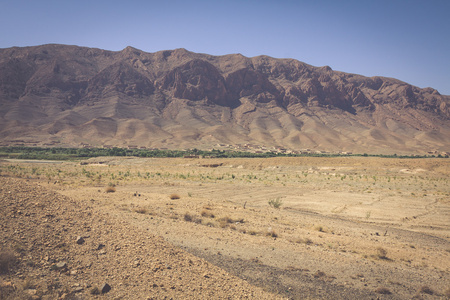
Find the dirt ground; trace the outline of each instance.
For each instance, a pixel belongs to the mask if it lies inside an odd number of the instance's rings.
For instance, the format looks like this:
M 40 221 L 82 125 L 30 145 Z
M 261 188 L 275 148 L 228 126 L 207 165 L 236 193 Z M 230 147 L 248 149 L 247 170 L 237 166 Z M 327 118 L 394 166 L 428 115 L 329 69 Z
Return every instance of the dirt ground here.
M 95 228 L 108 234 L 108 243 L 116 244 L 124 238 L 144 252 L 155 243 L 140 243 L 144 233 L 155 238 L 180 256 L 179 261 L 200 261 L 209 271 L 206 279 L 223 283 L 222 276 L 229 276 L 237 289 L 201 285 L 211 294 L 194 294 L 184 276 L 172 280 L 181 284 L 166 293 L 160 287 L 147 290 L 142 287 L 153 283 L 134 279 L 135 290 L 130 288 L 130 279 L 144 275 L 122 274 L 121 267 L 138 264 L 144 274 L 152 268 L 139 260 L 128 259 L 112 273 L 105 274 L 103 281 L 110 280 L 115 284 L 109 295 L 132 299 L 133 293 L 140 299 L 147 292 L 158 299 L 163 297 L 208 298 L 275 298 L 274 294 L 291 299 L 444 299 L 450 297 L 450 159 L 397 159 L 362 157 L 328 158 L 304 158 L 232 159 L 192 159 L 94 158 L 81 162 L 62 162 L 4 161 L 0 164 L 1 178 L 21 178 L 20 185 L 39 187 L 88 212 L 101 214 L 105 223 L 96 224 Z M 175 270 L 192 279 L 193 289 L 205 280 L 204 271 L 198 280 L 187 267 Z M 76 296 L 91 297 L 87 283 L 80 283 L 84 290 Z M 110 241 L 116 231 L 121 232 L 119 240 Z M 14 281 L 16 276 L 10 274 L 3 282 Z M 93 238 L 86 238 L 88 244 Z

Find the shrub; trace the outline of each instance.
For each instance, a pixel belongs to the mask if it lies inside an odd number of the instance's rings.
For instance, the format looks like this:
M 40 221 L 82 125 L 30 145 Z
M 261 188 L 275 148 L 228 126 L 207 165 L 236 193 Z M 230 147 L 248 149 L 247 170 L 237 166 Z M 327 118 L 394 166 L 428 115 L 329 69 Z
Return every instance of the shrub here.
M 266 236 L 273 237 L 275 238 L 279 236 L 278 235 L 275 231 L 275 230 L 272 229 L 270 230 L 267 232 L 266 231 Z
M 233 219 L 228 216 L 224 216 L 226 217 L 223 217 L 217 220 L 220 222 L 231 224 L 234 223 L 244 223 L 244 219 L 242 218 L 237 219 Z
M 171 194 L 170 197 L 171 201 L 172 200 L 180 199 L 180 196 L 177 194 Z
M 326 232 L 326 230 L 324 226 L 320 225 L 315 225 L 314 228 L 314 230 L 316 230 L 320 232 Z
M 268 201 L 268 204 L 272 207 L 277 209 L 280 208 L 283 203 L 281 199 L 279 198 L 275 198 L 277 199 L 272 199 Z
M 213 213 L 205 209 L 203 211 L 202 209 L 201 216 L 204 217 L 213 218 L 216 216 Z
M 10 267 L 16 263 L 16 258 L 13 252 L 9 251 L 10 250 L 0 251 L 0 274 L 6 273 L 9 271 Z
M 185 213 L 184 218 L 184 220 L 188 222 L 192 222 L 192 221 L 194 218 L 191 214 L 187 213 Z
M 430 287 L 425 285 L 426 286 L 422 286 L 420 290 L 421 293 L 430 294 L 428 295 L 433 295 L 434 293 L 434 292 Z
M 114 193 L 116 191 L 115 187 L 111 186 L 110 186 L 108 187 L 107 187 L 105 191 L 107 192 L 105 193 Z
M 295 242 L 300 244 L 300 243 L 308 245 L 312 244 L 314 242 L 309 238 L 297 238 L 299 239 L 295 240 Z
M 201 224 L 202 220 L 201 218 L 198 218 L 188 213 L 185 213 L 184 218 L 185 221 L 189 222 L 193 222 L 199 224 Z
M 224 217 L 223 217 L 219 219 L 219 222 L 224 223 L 233 223 L 233 220 L 228 216 Z
M 219 220 L 219 227 L 222 228 L 226 228 L 228 225 L 226 221 L 225 223 L 222 219 L 220 222 Z
M 381 259 L 387 259 L 387 250 L 381 247 L 377 247 L 376 252 L 376 256 Z
M 148 212 L 147 208 L 143 207 L 139 207 L 135 209 L 135 212 L 142 214 L 146 214 Z
M 387 295 L 392 294 L 390 290 L 388 288 L 384 287 L 380 287 L 376 289 L 375 292 L 379 294 L 382 294 Z
M 325 277 L 326 275 L 326 273 L 322 271 L 318 270 L 314 275 L 313 273 L 314 278 L 318 278 Z

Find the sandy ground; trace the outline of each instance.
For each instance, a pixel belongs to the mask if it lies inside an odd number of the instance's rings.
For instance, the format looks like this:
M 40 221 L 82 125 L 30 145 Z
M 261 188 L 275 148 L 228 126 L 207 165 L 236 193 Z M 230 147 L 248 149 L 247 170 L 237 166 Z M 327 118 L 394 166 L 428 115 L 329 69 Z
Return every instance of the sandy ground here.
M 130 228 L 160 237 L 178 250 L 214 265 L 227 274 L 231 274 L 269 293 L 274 293 L 286 298 L 299 299 L 438 299 L 449 297 L 450 275 L 450 161 L 446 159 L 386 159 L 362 157 L 358 158 L 341 158 L 208 159 L 169 159 L 97 158 L 88 160 L 84 164 L 69 162 L 59 164 L 24 162 L 2 162 L 0 175 L 27 178 L 32 185 L 37 183 L 79 204 L 108 215 L 110 219 L 125 223 Z M 114 186 L 115 192 L 106 192 L 106 188 Z M 268 202 L 280 204 L 279 208 L 272 207 Z M 187 298 L 200 298 L 190 293 Z

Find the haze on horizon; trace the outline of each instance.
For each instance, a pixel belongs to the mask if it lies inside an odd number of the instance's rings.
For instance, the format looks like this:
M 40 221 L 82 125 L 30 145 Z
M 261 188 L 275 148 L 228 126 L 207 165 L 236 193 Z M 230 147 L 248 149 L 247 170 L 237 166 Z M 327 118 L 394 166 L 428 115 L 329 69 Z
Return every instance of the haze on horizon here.
M 416 0 L 406 1 L 333 1 L 329 0 L 315 1 L 255 1 L 186 1 L 176 0 L 168 2 L 158 1 L 89 1 L 83 0 L 74 2 L 50 0 L 37 1 L 21 0 L 5 0 L 0 3 L 0 49 L 16 46 L 30 46 L 53 43 L 85 46 L 117 51 L 130 46 L 149 52 L 179 48 L 185 48 L 190 51 L 218 55 L 240 53 L 246 56 L 268 55 L 277 58 L 293 58 L 315 66 L 327 65 L 336 70 L 368 76 L 380 76 L 393 77 L 422 88 L 433 87 L 442 94 L 450 95 L 450 40 L 448 36 L 450 29 L 450 2 L 444 0 L 420 1 Z

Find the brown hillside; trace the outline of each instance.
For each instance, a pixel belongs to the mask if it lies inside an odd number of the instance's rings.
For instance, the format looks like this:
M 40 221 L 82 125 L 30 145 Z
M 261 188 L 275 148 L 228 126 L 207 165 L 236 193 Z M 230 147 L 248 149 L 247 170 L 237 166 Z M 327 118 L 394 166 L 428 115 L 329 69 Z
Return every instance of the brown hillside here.
M 258 146 L 272 147 L 279 146 L 294 150 L 308 149 L 331 151 L 346 151 L 374 153 L 425 153 L 429 151 L 448 151 L 450 144 L 450 97 L 441 95 L 432 88 L 421 89 L 395 79 L 380 77 L 367 77 L 335 71 L 328 67 L 316 67 L 291 59 L 276 59 L 265 56 L 248 58 L 238 54 L 219 56 L 193 53 L 183 49 L 148 53 L 129 47 L 117 52 L 63 45 L 44 45 L 32 47 L 0 49 L 0 140 L 3 144 L 28 143 L 41 145 L 45 143 L 67 146 L 79 146 L 86 143 L 95 146 L 105 145 L 180 148 L 211 148 L 221 144 L 233 145 L 249 143 Z

